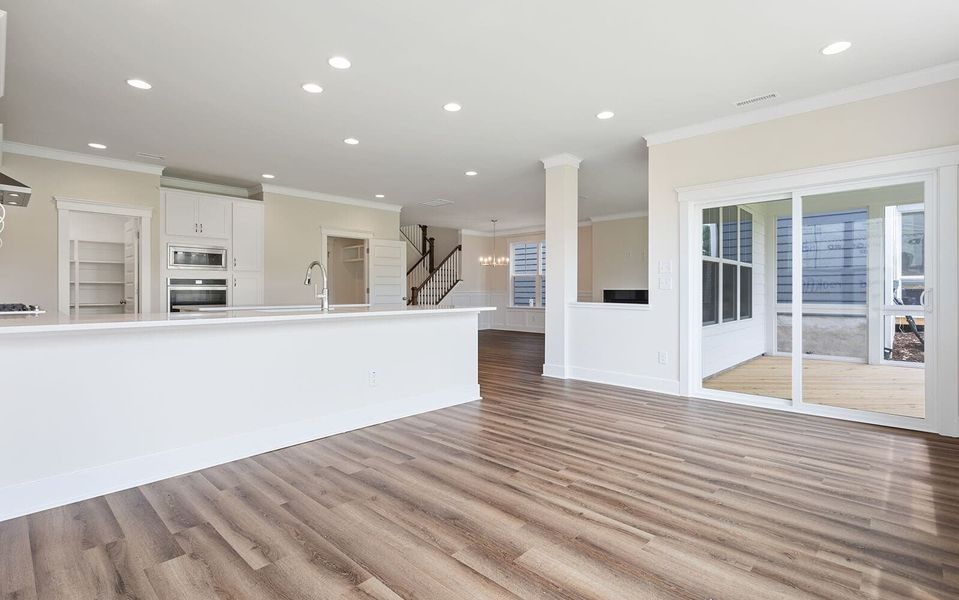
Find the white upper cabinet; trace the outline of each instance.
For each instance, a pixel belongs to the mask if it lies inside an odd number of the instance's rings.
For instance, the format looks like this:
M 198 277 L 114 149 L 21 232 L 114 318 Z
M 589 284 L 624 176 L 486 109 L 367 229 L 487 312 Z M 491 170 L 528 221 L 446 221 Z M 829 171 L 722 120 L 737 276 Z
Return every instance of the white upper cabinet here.
M 199 230 L 196 215 L 196 200 L 195 196 L 165 193 L 165 227 L 167 235 L 186 236 L 198 236 Z
M 231 200 L 205 196 L 184 192 L 168 191 L 164 193 L 165 199 L 165 227 L 167 235 L 223 239 L 230 239 Z
M 264 236 L 264 208 L 262 203 L 238 201 L 233 204 L 232 232 L 233 248 L 233 265 L 234 271 L 256 272 L 263 270 Z
M 218 199 L 200 199 L 197 204 L 197 217 L 201 237 L 228 239 L 230 234 L 231 201 Z

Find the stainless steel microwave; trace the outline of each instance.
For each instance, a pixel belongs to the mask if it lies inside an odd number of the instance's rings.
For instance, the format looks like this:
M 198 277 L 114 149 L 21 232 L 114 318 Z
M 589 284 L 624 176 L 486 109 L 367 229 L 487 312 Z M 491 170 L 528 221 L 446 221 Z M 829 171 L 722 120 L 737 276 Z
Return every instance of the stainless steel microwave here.
M 170 244 L 168 248 L 168 268 L 173 269 L 227 270 L 227 252 L 226 248 L 210 247 L 195 247 L 181 246 Z

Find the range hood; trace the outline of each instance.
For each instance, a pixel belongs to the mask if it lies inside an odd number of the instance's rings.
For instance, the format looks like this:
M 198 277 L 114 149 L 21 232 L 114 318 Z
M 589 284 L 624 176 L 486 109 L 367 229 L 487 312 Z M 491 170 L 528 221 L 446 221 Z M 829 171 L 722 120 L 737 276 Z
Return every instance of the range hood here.
M 31 188 L 16 180 L 0 172 L 0 204 L 14 206 L 26 206 L 29 202 L 32 192 Z

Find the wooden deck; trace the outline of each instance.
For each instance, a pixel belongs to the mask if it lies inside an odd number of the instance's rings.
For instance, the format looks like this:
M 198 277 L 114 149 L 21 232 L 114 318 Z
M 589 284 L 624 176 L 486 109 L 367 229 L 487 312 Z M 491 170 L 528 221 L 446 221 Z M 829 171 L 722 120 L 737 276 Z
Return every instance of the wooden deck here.
M 335 436 L 63 507 L 0 523 L 0 600 L 105 599 L 197 600 L 202 599 L 443 600 L 534 599 L 640 600 L 657 598 L 742 600 L 959 598 L 959 441 L 926 434 L 542 377 L 542 335 L 483 331 L 480 346 L 480 371 L 484 400 Z
M 922 418 L 925 412 L 925 371 L 921 368 L 878 365 L 820 360 L 806 360 L 803 364 L 803 400 L 807 403 Z M 704 380 L 703 388 L 780 398 L 791 399 L 791 358 L 777 356 L 761 356 Z

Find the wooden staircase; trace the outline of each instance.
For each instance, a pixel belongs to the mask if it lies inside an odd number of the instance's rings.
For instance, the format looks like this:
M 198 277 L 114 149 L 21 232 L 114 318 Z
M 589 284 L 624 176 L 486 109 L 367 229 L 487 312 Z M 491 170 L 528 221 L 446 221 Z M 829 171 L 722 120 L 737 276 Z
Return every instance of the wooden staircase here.
M 407 286 L 411 291 L 408 301 L 409 305 L 437 306 L 461 280 L 462 254 L 462 246 L 458 245 L 436 265 L 435 260 L 435 239 L 429 236 L 427 225 L 405 225 L 400 228 L 401 234 L 413 252 L 419 255 L 418 260 L 407 270 Z

